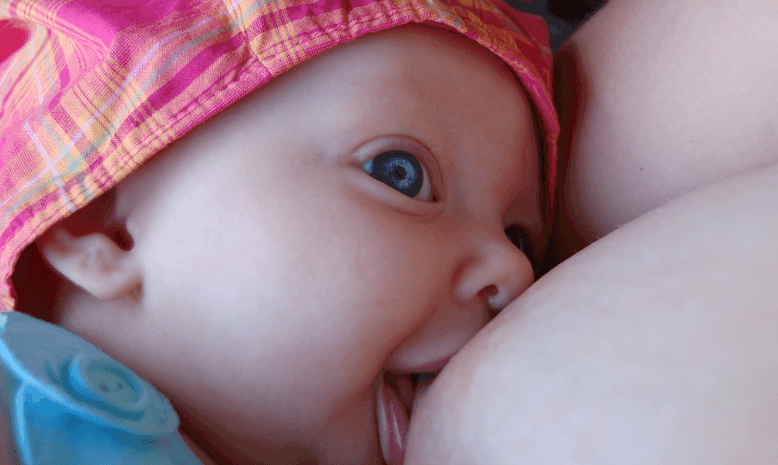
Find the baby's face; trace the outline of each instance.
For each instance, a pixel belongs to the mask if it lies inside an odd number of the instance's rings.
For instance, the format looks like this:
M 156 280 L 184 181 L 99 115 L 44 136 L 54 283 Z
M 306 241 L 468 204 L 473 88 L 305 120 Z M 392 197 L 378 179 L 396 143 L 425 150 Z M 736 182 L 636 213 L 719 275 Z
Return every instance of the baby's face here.
M 533 264 L 505 234 L 509 225 L 525 231 L 524 244 L 536 250 L 543 235 L 542 195 L 536 134 L 527 97 L 507 67 L 486 50 L 452 33 L 415 25 L 372 35 L 338 46 L 294 69 L 180 141 L 118 187 L 118 206 L 130 212 L 127 227 L 135 242 L 130 252 L 142 263 L 143 283 L 138 296 L 99 305 L 73 303 L 64 323 L 136 370 L 172 399 L 187 431 L 227 462 L 241 463 L 248 458 L 266 462 L 382 464 L 381 442 L 391 444 L 384 412 L 399 388 L 384 388 L 385 376 L 404 386 L 407 379 L 398 374 L 436 371 L 489 320 L 489 300 L 499 308 L 525 290 L 533 281 Z M 401 389 L 406 403 L 413 397 Z

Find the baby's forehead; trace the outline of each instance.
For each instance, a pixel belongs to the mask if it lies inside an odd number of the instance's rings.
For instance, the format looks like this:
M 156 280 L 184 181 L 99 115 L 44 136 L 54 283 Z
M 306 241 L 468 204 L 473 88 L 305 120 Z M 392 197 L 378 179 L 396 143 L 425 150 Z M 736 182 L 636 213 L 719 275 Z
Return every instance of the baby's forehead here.
M 423 24 L 410 24 L 369 34 L 349 42 L 340 44 L 305 63 L 298 65 L 298 68 L 312 68 L 321 72 L 337 72 L 341 80 L 353 82 L 369 82 L 369 80 L 378 80 L 385 84 L 407 89 L 418 87 L 421 82 L 419 64 L 424 63 L 439 66 L 456 66 L 470 69 L 473 73 L 485 67 L 493 68 L 509 78 L 518 82 L 517 78 L 503 61 L 484 47 L 460 34 Z M 343 67 L 348 67 L 348 72 L 343 72 Z
M 331 118 L 337 118 L 347 112 L 387 109 L 412 111 L 413 107 L 423 105 L 443 116 L 457 116 L 445 113 L 451 110 L 450 106 L 468 96 L 479 95 L 484 104 L 492 95 L 501 94 L 513 102 L 520 93 L 520 100 L 526 101 L 522 84 L 510 68 L 499 58 L 484 47 L 460 34 L 425 25 L 412 24 L 363 36 L 350 42 L 338 45 L 279 77 L 257 92 L 270 93 L 292 105 L 314 100 L 329 100 Z M 344 121 L 342 127 L 350 126 Z M 497 106 L 493 111 L 502 111 Z
M 326 118 L 330 131 L 346 131 L 385 121 L 386 126 L 375 130 L 407 132 L 420 125 L 446 121 L 449 127 L 465 117 L 469 110 L 486 109 L 484 116 L 500 112 L 504 119 L 516 119 L 516 113 L 531 112 L 529 101 L 518 78 L 502 60 L 477 43 L 459 34 L 425 25 L 413 24 L 366 35 L 347 43 L 337 45 L 282 75 L 255 93 L 261 101 L 252 105 L 257 109 L 251 116 L 264 121 L 269 115 L 288 114 L 289 125 L 318 116 Z M 310 115 L 309 110 L 315 106 L 327 115 Z M 393 127 L 392 122 L 404 122 L 406 126 Z M 503 135 L 496 134 L 495 140 Z

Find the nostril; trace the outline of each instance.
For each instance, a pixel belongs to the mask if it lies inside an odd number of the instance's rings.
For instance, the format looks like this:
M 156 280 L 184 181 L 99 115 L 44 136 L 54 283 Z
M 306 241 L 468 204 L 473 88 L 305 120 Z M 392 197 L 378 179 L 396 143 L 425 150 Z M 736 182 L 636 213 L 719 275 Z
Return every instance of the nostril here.
M 498 312 L 508 303 L 502 301 L 505 299 L 501 299 L 499 289 L 494 285 L 489 285 L 480 291 L 478 295 L 481 300 L 485 302 L 488 307 L 490 314 Z
M 499 294 L 499 290 L 496 285 L 488 285 L 481 290 L 478 295 L 483 300 L 487 301 L 497 294 Z

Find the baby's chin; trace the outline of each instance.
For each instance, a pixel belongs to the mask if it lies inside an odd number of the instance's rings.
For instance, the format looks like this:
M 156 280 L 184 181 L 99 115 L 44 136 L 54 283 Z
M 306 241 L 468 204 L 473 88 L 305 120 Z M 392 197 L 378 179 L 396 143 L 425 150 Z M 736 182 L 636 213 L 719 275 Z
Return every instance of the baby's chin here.
M 308 419 L 299 417 L 293 422 L 310 426 L 304 431 L 289 424 L 280 432 L 277 424 L 269 430 L 265 422 L 240 421 L 244 423 L 235 429 L 235 417 L 220 416 L 216 413 L 234 409 L 224 404 L 206 414 L 202 409 L 184 407 L 180 402 L 173 402 L 182 419 L 181 432 L 195 453 L 202 456 L 203 465 L 242 463 L 390 465 L 404 465 L 406 441 L 414 406 L 424 397 L 434 378 L 405 374 L 392 374 L 381 371 L 367 386 L 359 387 L 348 400 L 335 401 L 337 396 L 322 396 L 332 402 L 328 408 L 313 408 Z M 245 404 L 242 412 L 248 412 Z M 208 454 L 214 457 L 208 461 Z
M 242 462 L 238 460 L 223 460 L 223 464 L 258 463 L 336 465 L 394 465 L 383 458 L 379 429 L 376 414 L 376 399 L 373 386 L 368 386 L 363 393 L 356 396 L 339 408 L 334 409 L 329 420 L 311 419 L 311 423 L 317 423 L 321 425 L 300 435 L 291 430 L 285 441 L 282 436 L 278 437 L 279 443 L 285 442 L 290 445 L 287 452 L 281 451 L 270 457 L 261 448 L 252 450 L 250 455 L 255 460 Z M 256 436 L 261 437 L 266 431 L 254 431 Z M 266 441 L 271 448 L 273 441 Z
M 368 437 L 358 438 L 353 436 L 337 438 L 337 442 L 326 440 L 318 441 L 309 439 L 308 446 L 294 447 L 288 447 L 269 453 L 266 447 L 258 448 L 247 444 L 242 447 L 238 444 L 230 444 L 237 449 L 227 450 L 221 450 L 212 443 L 207 447 L 203 446 L 184 429 L 179 427 L 180 433 L 187 445 L 201 461 L 205 465 L 247 464 L 264 463 L 276 463 L 281 465 L 292 464 L 343 464 L 366 465 L 388 465 L 383 459 L 378 444 L 378 437 L 377 432 L 371 432 Z

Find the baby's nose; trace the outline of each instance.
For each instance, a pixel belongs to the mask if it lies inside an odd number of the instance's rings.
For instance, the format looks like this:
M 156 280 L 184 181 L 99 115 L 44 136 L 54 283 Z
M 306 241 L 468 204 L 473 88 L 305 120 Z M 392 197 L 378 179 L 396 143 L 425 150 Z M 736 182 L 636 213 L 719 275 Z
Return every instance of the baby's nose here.
M 395 351 L 386 362 L 389 369 L 405 370 L 430 361 L 438 360 L 456 353 L 489 322 L 489 313 L 500 310 L 532 284 L 534 277 L 532 266 L 527 258 L 506 236 L 485 239 L 473 237 L 461 244 L 465 248 L 459 250 L 456 259 L 453 290 L 441 304 L 432 317 Z
M 525 254 L 520 250 L 504 235 L 496 235 L 486 240 L 481 241 L 468 256 L 456 283 L 454 298 L 459 301 L 460 305 L 470 308 L 484 308 L 491 311 L 500 311 L 529 287 L 534 282 L 534 273 L 531 263 Z

